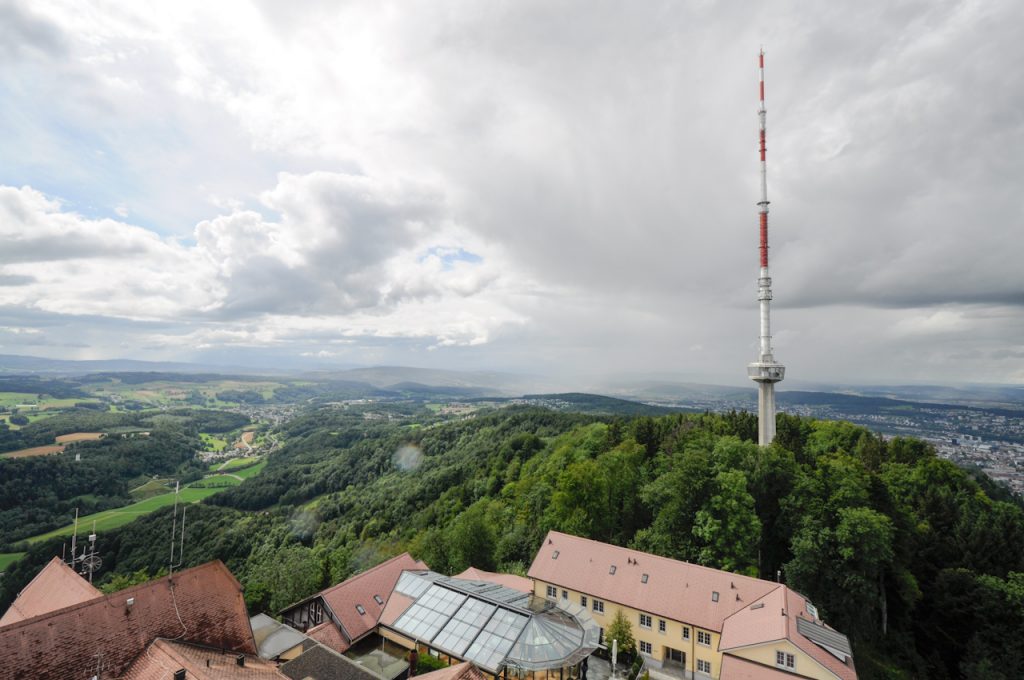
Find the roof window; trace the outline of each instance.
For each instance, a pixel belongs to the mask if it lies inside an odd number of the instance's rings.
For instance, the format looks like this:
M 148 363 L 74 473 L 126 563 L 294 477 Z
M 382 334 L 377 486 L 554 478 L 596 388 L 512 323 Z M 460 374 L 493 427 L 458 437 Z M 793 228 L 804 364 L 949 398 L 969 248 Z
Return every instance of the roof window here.
M 560 553 L 560 551 L 556 550 L 552 552 L 552 559 L 557 559 Z
M 719 592 L 717 591 L 713 591 L 712 594 L 711 598 L 713 602 L 718 602 L 719 600 Z
M 355 608 L 360 615 L 365 615 L 366 613 L 365 609 L 360 604 L 356 604 Z
M 373 597 L 377 604 L 383 606 L 384 602 L 380 595 L 376 594 Z
M 645 585 L 648 581 L 649 575 L 645 573 L 643 573 L 641 578 L 641 582 Z
M 616 565 L 611 565 L 609 570 L 609 574 L 613 576 L 616 572 Z

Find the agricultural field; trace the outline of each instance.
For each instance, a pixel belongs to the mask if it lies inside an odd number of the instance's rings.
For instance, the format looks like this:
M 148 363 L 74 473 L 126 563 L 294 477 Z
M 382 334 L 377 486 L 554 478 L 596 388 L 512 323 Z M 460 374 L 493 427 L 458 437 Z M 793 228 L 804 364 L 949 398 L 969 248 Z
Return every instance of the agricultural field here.
M 243 479 L 247 479 L 259 474 L 266 465 L 266 460 L 253 466 L 233 471 L 232 474 Z
M 169 492 L 130 505 L 85 516 L 79 518 L 79 529 L 91 531 L 95 521 L 96 531 L 103 531 L 122 526 L 141 516 L 148 514 L 160 508 L 175 504 L 175 493 Z M 188 487 L 181 489 L 177 499 L 179 503 L 194 503 L 222 490 L 222 488 L 197 488 Z M 51 538 L 71 534 L 75 531 L 73 521 L 65 527 L 27 539 L 30 544 Z
M 21 449 L 0 454 L 1 458 L 19 458 L 50 455 L 60 453 L 64 451 L 64 446 L 55 444 Z
M 226 440 L 207 433 L 200 433 L 200 437 L 206 448 L 206 450 L 218 452 L 223 451 L 228 446 L 228 442 Z
M 133 489 L 129 492 L 132 497 L 137 500 L 143 500 L 148 498 L 166 493 L 170 490 L 169 482 L 173 480 L 163 479 L 153 479 L 140 486 Z
M 93 441 L 98 440 L 105 436 L 105 433 L 101 432 L 77 432 L 58 436 L 56 436 L 56 444 L 67 444 L 82 441 Z
M 247 457 L 231 459 L 221 463 L 215 463 L 211 465 L 209 469 L 212 471 L 228 471 L 233 469 L 252 465 L 260 459 L 257 455 L 252 457 Z
M 157 380 L 138 383 L 113 380 L 89 387 L 90 392 L 100 397 L 107 398 L 114 402 L 137 402 L 154 406 L 169 407 L 192 405 L 216 408 L 239 406 L 239 402 L 228 399 L 221 399 L 218 395 L 229 395 L 233 393 L 257 393 L 264 399 L 272 399 L 276 390 L 285 387 L 285 383 L 273 381 L 248 381 L 231 379 L 211 380 Z

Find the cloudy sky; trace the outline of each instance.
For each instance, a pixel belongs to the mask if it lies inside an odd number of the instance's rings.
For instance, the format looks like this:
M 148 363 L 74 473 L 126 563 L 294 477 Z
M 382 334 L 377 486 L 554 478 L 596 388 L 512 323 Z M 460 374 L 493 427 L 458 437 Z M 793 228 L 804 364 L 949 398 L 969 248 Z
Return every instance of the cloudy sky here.
M 59 2 L 0 2 L 0 353 L 79 359 L 126 358 L 288 366 L 393 364 L 575 376 L 641 374 L 740 383 L 757 350 L 757 51 L 766 49 L 775 347 L 791 378 L 813 381 L 1024 382 L 1024 40 L 1024 5 L 1017 0 L 833 2 L 474 0 L 307 2 Z

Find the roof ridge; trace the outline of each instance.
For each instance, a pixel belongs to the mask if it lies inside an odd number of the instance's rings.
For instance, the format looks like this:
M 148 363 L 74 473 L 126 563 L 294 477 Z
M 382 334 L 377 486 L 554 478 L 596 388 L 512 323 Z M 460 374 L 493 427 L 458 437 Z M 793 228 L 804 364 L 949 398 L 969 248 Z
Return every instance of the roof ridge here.
M 85 601 L 73 604 L 12 623 L 3 626 L 4 632 L 9 632 L 24 624 L 35 623 L 48 617 L 64 614 L 71 611 L 92 605 L 102 598 L 109 602 L 115 596 L 119 597 L 126 593 L 134 593 L 146 588 L 154 587 L 161 582 L 169 583 L 175 575 L 169 575 L 107 594 L 102 593 L 98 596 Z M 240 583 L 234 577 L 223 562 L 217 559 L 177 573 L 178 577 L 185 574 L 194 573 L 219 566 L 241 589 Z
M 318 595 L 322 595 L 332 591 L 344 585 L 350 584 L 375 571 L 382 568 L 403 557 L 407 556 L 415 562 L 418 562 L 406 551 L 365 570 L 349 577 L 319 592 Z
M 779 585 L 769 580 L 720 569 L 656 554 L 628 547 L 616 545 L 588 538 L 565 533 L 554 530 L 549 530 L 548 537 L 552 534 L 557 534 L 572 539 L 593 543 L 598 545 L 605 546 L 620 550 L 627 550 L 644 556 L 687 566 L 706 571 L 728 574 L 731 576 L 751 581 Z

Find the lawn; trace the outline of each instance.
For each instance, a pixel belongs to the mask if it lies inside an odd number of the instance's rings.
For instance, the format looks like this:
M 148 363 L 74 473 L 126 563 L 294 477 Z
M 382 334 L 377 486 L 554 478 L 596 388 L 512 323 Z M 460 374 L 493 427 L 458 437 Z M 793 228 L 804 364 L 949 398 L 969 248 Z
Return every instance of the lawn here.
M 95 520 L 97 531 L 109 530 L 126 524 L 141 516 L 175 503 L 175 494 L 170 492 L 141 501 L 130 505 L 85 516 L 79 518 L 79 526 L 80 532 L 91 532 Z M 201 500 L 222 490 L 218 488 L 202 489 L 204 488 L 183 488 L 178 497 L 179 503 L 189 503 Z M 30 544 L 58 536 L 73 534 L 75 524 L 71 523 L 65 527 L 27 539 Z
M 129 493 L 134 498 L 140 500 L 167 493 L 169 491 L 168 480 L 164 479 L 156 479 L 148 481 L 144 484 L 131 490 Z
M 10 565 L 22 557 L 26 553 L 0 553 L 0 573 L 4 573 Z

